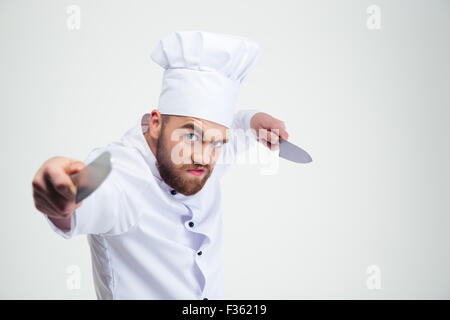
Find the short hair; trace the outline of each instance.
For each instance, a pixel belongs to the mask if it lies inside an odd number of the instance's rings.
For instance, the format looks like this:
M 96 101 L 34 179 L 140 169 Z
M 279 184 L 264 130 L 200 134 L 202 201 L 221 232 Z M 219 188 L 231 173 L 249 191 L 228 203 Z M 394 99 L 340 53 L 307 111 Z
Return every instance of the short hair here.
M 170 119 L 170 115 L 166 114 L 161 114 L 161 132 L 163 131 L 165 126 L 168 122 Z

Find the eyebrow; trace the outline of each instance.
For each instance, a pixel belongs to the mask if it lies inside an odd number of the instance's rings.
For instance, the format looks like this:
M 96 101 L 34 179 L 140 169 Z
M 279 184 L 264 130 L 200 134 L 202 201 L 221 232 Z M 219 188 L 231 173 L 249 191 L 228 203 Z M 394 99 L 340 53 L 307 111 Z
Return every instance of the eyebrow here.
M 181 128 L 186 129 L 190 129 L 194 131 L 198 134 L 203 137 L 203 132 L 200 128 L 200 127 L 196 125 L 192 122 L 189 122 L 180 127 Z M 224 144 L 228 142 L 228 139 L 222 139 L 222 143 Z
M 203 133 L 199 126 L 195 125 L 194 123 L 190 122 L 191 123 L 187 123 L 180 127 L 181 128 L 190 129 L 196 132 L 200 135 L 201 135 L 202 137 Z

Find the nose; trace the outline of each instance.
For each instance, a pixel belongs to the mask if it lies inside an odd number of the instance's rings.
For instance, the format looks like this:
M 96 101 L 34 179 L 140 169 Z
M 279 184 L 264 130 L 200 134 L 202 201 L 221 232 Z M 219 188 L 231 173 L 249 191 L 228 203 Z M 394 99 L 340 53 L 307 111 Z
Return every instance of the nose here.
M 194 147 L 194 151 L 192 154 L 192 159 L 195 164 L 206 166 L 211 164 L 212 158 L 211 152 L 212 152 L 211 148 L 210 148 L 206 145 L 200 145 L 196 147 Z

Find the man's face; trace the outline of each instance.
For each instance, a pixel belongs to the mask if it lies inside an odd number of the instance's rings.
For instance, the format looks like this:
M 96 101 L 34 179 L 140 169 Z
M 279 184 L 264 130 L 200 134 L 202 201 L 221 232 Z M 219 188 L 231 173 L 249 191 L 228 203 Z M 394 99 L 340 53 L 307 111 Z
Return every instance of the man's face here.
M 161 176 L 165 183 L 184 195 L 192 195 L 200 191 L 210 176 L 222 149 L 223 144 L 227 142 L 227 128 L 216 123 L 196 118 L 181 116 L 171 116 L 165 116 L 156 147 L 156 152 L 157 166 Z

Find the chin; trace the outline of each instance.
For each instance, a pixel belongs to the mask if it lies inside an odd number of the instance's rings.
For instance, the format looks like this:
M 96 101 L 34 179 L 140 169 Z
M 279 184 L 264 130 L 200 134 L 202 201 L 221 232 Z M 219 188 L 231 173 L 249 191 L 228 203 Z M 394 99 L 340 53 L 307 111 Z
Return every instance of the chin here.
M 188 180 L 192 182 L 186 182 L 182 189 L 181 187 L 180 193 L 184 194 L 185 195 L 193 195 L 197 193 L 204 188 L 204 184 L 203 184 L 200 186 L 198 182 L 198 178 L 194 177 L 196 178 L 190 178 L 190 180 Z
M 182 195 L 190 196 L 195 194 L 199 192 L 203 187 L 199 189 L 195 188 L 186 190 L 184 190 L 181 192 L 180 193 L 184 194 Z

